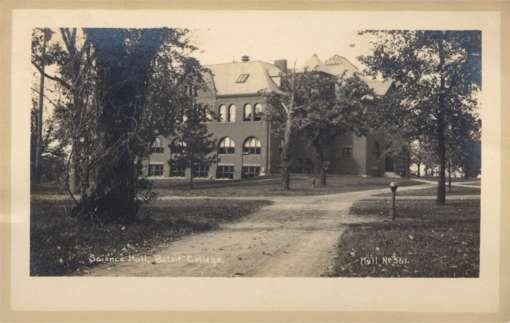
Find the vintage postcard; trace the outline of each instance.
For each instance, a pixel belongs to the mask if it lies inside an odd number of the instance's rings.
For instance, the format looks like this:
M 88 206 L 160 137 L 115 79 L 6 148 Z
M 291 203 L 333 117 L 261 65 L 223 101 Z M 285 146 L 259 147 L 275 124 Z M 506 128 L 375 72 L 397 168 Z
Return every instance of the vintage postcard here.
M 12 307 L 19 310 L 292 310 L 346 311 L 497 312 L 499 307 L 501 192 L 501 17 L 496 11 L 428 11 L 160 10 L 25 10 L 13 10 L 11 88 L 12 218 L 11 243 Z

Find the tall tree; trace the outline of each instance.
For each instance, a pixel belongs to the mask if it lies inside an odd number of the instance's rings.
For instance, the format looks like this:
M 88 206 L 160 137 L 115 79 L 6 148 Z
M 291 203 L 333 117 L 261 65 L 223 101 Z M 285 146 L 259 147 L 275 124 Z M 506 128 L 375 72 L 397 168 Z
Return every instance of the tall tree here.
M 206 90 L 206 85 L 202 77 L 203 70 L 197 60 L 189 58 L 185 61 L 183 76 L 179 87 L 181 92 L 180 109 L 175 132 L 173 149 L 172 154 L 172 158 L 169 162 L 171 168 L 174 163 L 183 164 L 190 170 L 189 177 L 189 186 L 193 189 L 193 182 L 195 175 L 195 171 L 200 167 L 209 167 L 216 159 L 216 154 L 211 154 L 216 148 L 216 140 L 212 139 L 213 134 L 209 132 L 206 124 L 214 114 L 209 105 L 197 102 L 197 98 L 199 91 Z
M 35 151 L 33 152 L 34 168 L 34 176 L 33 178 L 35 183 L 40 183 L 42 174 L 41 163 L 43 147 L 43 121 L 45 81 L 45 71 L 48 59 L 47 51 L 48 43 L 50 40 L 53 32 L 48 28 L 38 28 L 33 30 L 32 39 L 32 49 L 31 58 L 32 62 L 38 66 L 40 76 L 39 78 L 38 105 L 36 117 L 35 137 L 34 135 L 35 143 Z
M 94 127 L 95 112 L 94 103 L 92 99 L 94 87 L 94 60 L 92 48 L 83 33 L 76 28 L 59 28 L 60 40 L 53 43 L 48 49 L 46 55 L 45 65 L 51 65 L 56 72 L 51 74 L 45 71 L 39 60 L 33 58 L 32 63 L 45 78 L 56 82 L 62 102 L 55 104 L 55 113 L 59 126 L 60 143 L 61 147 L 70 147 L 68 158 L 65 184 L 69 191 L 74 190 L 85 196 L 89 184 L 88 175 L 89 171 L 88 160 L 95 145 L 90 134 L 94 132 Z
M 298 107 L 296 102 L 296 98 L 298 91 L 298 83 L 297 78 L 300 76 L 295 72 L 295 65 L 292 70 L 288 69 L 282 72 L 281 77 L 280 91 L 273 91 L 265 94 L 269 103 L 267 112 L 266 112 L 268 120 L 272 125 L 273 132 L 280 140 L 280 162 L 281 176 L 280 185 L 282 190 L 286 191 L 290 190 L 290 172 L 291 150 L 290 151 L 291 139 L 296 127 L 296 123 L 295 112 Z
M 94 64 L 96 71 L 96 87 L 94 96 L 97 103 L 97 108 L 95 124 L 96 134 L 92 135 L 97 142 L 92 157 L 94 169 L 93 183 L 87 195 L 82 197 L 74 213 L 83 219 L 91 219 L 103 222 L 115 221 L 126 223 L 135 221 L 140 202 L 137 192 L 140 182 L 140 161 L 148 152 L 150 144 L 158 134 L 169 134 L 172 130 L 178 103 L 174 99 L 176 76 L 183 74 L 182 58 L 186 56 L 186 52 L 194 49 L 186 39 L 187 30 L 177 30 L 164 28 L 152 29 L 116 29 L 90 28 L 84 30 L 88 42 L 92 45 L 95 57 Z M 169 88 L 162 91 L 157 90 L 165 87 Z
M 342 74 L 340 77 L 313 71 L 306 71 L 297 78 L 299 83 L 296 99 L 298 106 L 296 110 L 297 132 L 309 141 L 314 150 L 316 158 L 316 172 L 319 177 L 320 186 L 326 185 L 327 163 L 325 153 L 330 145 L 334 143 L 337 137 L 351 131 L 357 135 L 367 135 L 370 129 L 370 107 L 374 107 L 376 96 L 372 89 L 357 75 Z
M 400 101 L 400 105 L 394 108 L 400 113 L 411 115 L 411 127 L 424 136 L 437 143 L 437 154 L 439 162 L 439 173 L 437 199 L 437 204 L 445 204 L 446 138 L 446 130 L 456 111 L 468 111 L 472 105 L 454 104 L 472 99 L 480 84 L 481 78 L 480 73 L 481 35 L 479 31 L 399 31 L 366 31 L 361 33 L 372 35 L 373 54 L 360 59 L 367 65 L 371 73 L 392 80 Z
M 37 55 L 33 55 L 32 63 L 45 78 L 53 81 L 58 85 L 54 96 L 57 102 L 47 98 L 54 106 L 55 137 L 61 149 L 67 156 L 66 185 L 77 205 L 73 212 L 84 219 L 128 222 L 133 220 L 139 203 L 136 192 L 141 181 L 137 176 L 141 160 L 150 152 L 150 144 L 158 135 L 167 136 L 173 134 L 177 112 L 180 107 L 178 86 L 179 80 L 185 73 L 184 62 L 196 48 L 189 43 L 187 29 L 89 29 L 61 28 L 59 37 L 48 47 L 46 65 L 53 65 L 43 71 Z M 69 178 L 74 179 L 80 194 L 79 198 L 70 191 Z M 115 166 L 119 171 L 120 175 L 116 173 Z

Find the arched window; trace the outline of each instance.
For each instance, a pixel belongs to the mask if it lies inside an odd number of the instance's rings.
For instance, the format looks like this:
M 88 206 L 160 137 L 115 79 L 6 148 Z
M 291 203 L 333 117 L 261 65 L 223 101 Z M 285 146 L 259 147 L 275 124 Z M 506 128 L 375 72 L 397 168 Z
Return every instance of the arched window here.
M 254 121 L 260 121 L 262 118 L 263 113 L 263 109 L 262 104 L 258 103 L 256 105 L 255 103 L 254 116 Z
M 173 154 L 182 154 L 185 147 L 187 146 L 186 143 L 179 139 L 175 139 L 174 141 L 173 139 L 171 146 L 170 146 L 172 155 Z
M 164 151 L 164 147 L 162 145 L 160 138 L 156 138 L 151 146 L 151 153 L 163 153 Z
M 229 106 L 229 109 L 228 122 L 235 122 L 236 120 L 236 106 L 233 104 Z
M 219 109 L 220 122 L 226 122 L 228 121 L 227 108 L 225 105 L 221 105 L 220 104 Z
M 221 154 L 234 154 L 235 152 L 235 142 L 229 137 L 225 137 L 220 141 L 219 146 L 218 153 Z
M 257 155 L 261 153 L 261 143 L 259 139 L 255 137 L 248 137 L 244 143 L 243 148 L 243 154 L 257 154 Z
M 246 121 L 252 121 L 253 115 L 253 110 L 252 105 L 248 103 L 249 104 L 245 104 L 243 111 L 243 120 Z

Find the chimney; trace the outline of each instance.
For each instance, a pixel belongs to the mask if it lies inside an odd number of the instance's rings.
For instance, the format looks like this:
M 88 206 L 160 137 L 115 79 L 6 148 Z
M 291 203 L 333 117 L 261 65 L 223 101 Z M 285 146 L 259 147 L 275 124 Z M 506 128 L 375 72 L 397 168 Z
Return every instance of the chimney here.
M 241 57 L 241 61 L 244 62 L 248 62 L 250 61 L 250 57 L 248 55 L 244 55 Z
M 280 69 L 281 71 L 285 73 L 287 70 L 287 60 L 285 59 L 279 59 L 274 61 L 274 65 Z

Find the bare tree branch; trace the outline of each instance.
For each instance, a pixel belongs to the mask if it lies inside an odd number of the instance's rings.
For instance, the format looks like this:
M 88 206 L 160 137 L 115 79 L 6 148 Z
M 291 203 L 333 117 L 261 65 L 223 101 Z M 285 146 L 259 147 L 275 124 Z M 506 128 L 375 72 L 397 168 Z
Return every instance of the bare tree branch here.
M 43 71 L 41 67 L 34 62 L 32 60 L 32 65 L 34 65 L 37 69 L 39 72 L 44 74 L 45 77 L 51 80 L 55 81 L 59 83 L 65 87 L 69 90 L 71 90 L 71 86 L 65 81 L 61 78 L 47 74 L 46 72 L 43 73 Z

